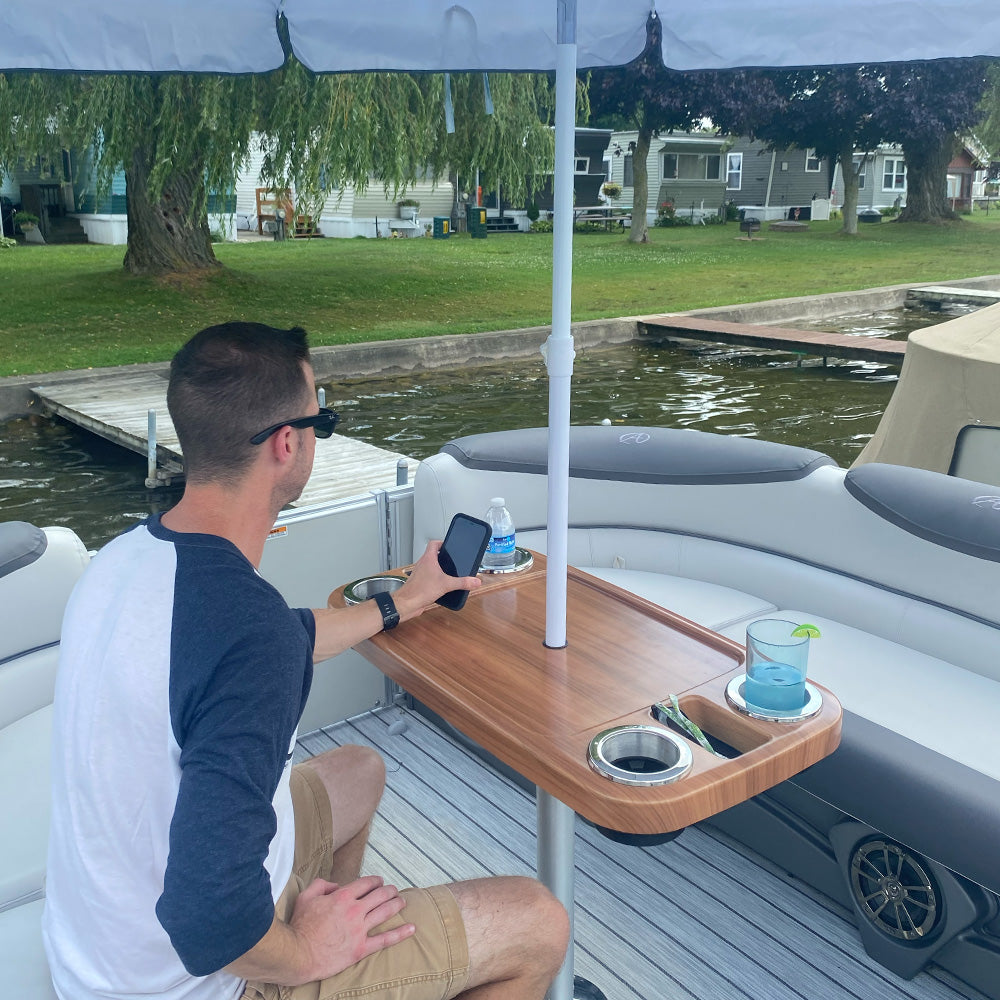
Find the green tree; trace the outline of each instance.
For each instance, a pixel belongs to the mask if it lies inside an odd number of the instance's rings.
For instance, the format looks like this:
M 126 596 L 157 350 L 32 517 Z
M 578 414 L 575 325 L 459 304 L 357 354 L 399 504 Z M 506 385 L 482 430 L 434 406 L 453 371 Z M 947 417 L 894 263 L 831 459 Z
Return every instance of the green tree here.
M 129 233 L 124 265 L 132 274 L 163 274 L 216 268 L 205 212 L 209 193 L 231 191 L 256 141 L 264 152 L 261 182 L 279 189 L 293 185 L 300 203 L 319 204 L 325 189 L 350 183 L 363 190 L 374 179 L 396 194 L 432 168 L 468 170 L 474 162 L 490 179 L 514 191 L 523 190 L 527 179 L 551 166 L 551 137 L 545 123 L 553 105 L 547 79 L 520 74 L 496 80 L 494 113 L 488 120 L 482 103 L 482 76 L 452 77 L 457 121 L 463 128 L 453 136 L 445 134 L 443 77 L 389 73 L 315 76 L 292 58 L 281 70 L 261 76 L 151 75 L 0 74 L 0 121 L 10 121 L 10 130 L 0 135 L 0 168 L 11 170 L 19 159 L 59 159 L 63 148 L 92 149 L 97 189 L 106 194 L 117 171 L 125 170 Z M 473 102 L 475 81 L 479 81 L 479 102 Z
M 665 131 L 700 127 L 707 98 L 722 74 L 710 73 L 683 74 L 665 69 L 660 54 L 661 21 L 652 14 L 648 27 L 647 47 L 639 58 L 625 67 L 592 71 L 588 85 L 588 96 L 592 115 L 619 128 L 636 130 L 638 134 L 633 153 L 633 207 L 629 242 L 648 242 L 647 206 L 649 193 L 647 159 L 653 137 Z
M 733 71 L 729 87 L 717 87 L 712 97 L 712 118 L 724 131 L 765 141 L 772 149 L 814 148 L 818 156 L 840 165 L 844 182 L 843 233 L 857 234 L 857 212 L 860 171 L 867 155 L 885 138 L 885 122 L 875 114 L 882 92 L 880 72 L 864 66 L 788 70 Z M 855 163 L 855 154 L 861 150 L 861 162 Z
M 902 144 L 907 171 L 906 205 L 898 222 L 942 222 L 957 218 L 947 199 L 947 168 L 959 147 L 959 136 L 976 125 L 980 117 L 979 106 L 987 89 L 989 62 L 982 59 L 947 59 L 928 62 L 890 64 L 882 67 L 883 90 L 878 111 L 893 139 Z

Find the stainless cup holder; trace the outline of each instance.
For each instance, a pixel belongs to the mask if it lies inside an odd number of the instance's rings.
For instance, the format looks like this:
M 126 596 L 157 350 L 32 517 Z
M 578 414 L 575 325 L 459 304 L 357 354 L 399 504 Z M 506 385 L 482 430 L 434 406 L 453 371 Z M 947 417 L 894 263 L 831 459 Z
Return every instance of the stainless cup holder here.
M 628 725 L 608 729 L 596 735 L 589 745 L 588 760 L 591 768 L 603 776 L 620 783 L 638 786 L 651 786 L 667 784 L 682 778 L 691 767 L 693 758 L 687 742 L 662 727 L 647 725 Z
M 350 583 L 344 589 L 344 602 L 349 605 L 357 605 L 379 593 L 392 593 L 401 588 L 406 581 L 406 577 L 388 574 L 365 577 Z

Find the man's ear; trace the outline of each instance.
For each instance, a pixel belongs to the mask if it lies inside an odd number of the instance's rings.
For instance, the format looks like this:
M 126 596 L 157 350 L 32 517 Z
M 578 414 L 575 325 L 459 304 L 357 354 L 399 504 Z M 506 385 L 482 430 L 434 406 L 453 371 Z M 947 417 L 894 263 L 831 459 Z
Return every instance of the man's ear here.
M 298 445 L 297 432 L 290 426 L 285 426 L 270 436 L 267 442 L 271 450 L 271 456 L 277 461 L 281 463 L 289 461 L 294 457 Z

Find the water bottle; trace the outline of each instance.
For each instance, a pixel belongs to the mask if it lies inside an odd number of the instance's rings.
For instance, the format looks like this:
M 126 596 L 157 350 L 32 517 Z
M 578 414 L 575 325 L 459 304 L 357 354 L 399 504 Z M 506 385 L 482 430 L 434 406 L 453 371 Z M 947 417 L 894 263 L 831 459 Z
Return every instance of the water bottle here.
M 515 549 L 515 529 L 510 513 L 505 506 L 505 500 L 501 497 L 491 498 L 489 509 L 485 518 L 492 530 L 490 542 L 482 562 L 482 569 L 496 571 L 514 568 L 516 558 Z

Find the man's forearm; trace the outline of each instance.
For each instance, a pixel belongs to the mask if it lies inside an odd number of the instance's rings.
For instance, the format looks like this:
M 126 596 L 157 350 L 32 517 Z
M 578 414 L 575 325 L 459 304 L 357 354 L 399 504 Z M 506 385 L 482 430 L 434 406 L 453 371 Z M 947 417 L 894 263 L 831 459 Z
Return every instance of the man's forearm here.
M 289 925 L 275 917 L 270 928 L 257 944 L 225 968 L 226 972 L 248 981 L 273 983 L 291 987 L 312 981 L 315 977 L 309 967 L 310 958 L 304 943 Z

